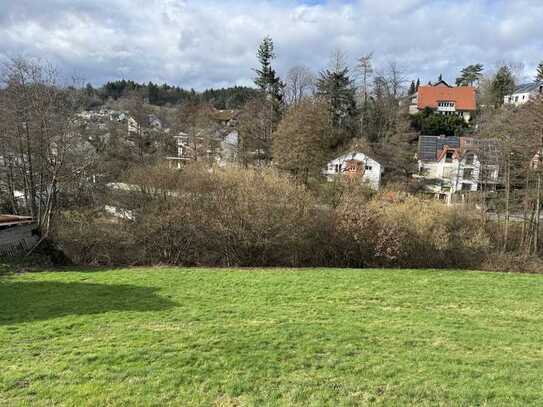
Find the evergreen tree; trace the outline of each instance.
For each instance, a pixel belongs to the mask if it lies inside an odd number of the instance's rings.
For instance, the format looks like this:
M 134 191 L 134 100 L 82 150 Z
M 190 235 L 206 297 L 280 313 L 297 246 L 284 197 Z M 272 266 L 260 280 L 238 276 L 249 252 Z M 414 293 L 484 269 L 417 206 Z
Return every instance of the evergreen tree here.
M 418 77 L 416 84 L 416 91 L 418 92 L 420 85 L 420 80 Z
M 151 82 L 149 82 L 148 85 L 148 102 L 151 104 L 156 104 L 159 100 L 159 87 Z
M 442 74 L 441 73 L 438 78 L 438 83 L 444 80 L 443 79 Z
M 95 92 L 95 91 L 91 83 L 87 83 L 85 88 L 85 92 L 87 96 L 93 96 Z
M 331 123 L 335 134 L 334 147 L 350 140 L 356 136 L 358 128 L 358 111 L 355 98 L 356 90 L 354 85 L 354 81 L 349 77 L 349 68 L 345 68 L 337 71 L 326 70 L 320 73 L 320 77 L 317 82 L 317 92 L 318 96 L 323 97 L 328 103 L 330 109 L 331 119 Z
M 408 94 L 410 96 L 415 94 L 417 90 L 417 88 L 415 82 L 416 81 L 412 81 L 409 89 Z
M 537 68 L 537 72 L 535 80 L 538 81 L 543 81 L 543 61 L 539 63 Z
M 257 74 L 257 76 L 254 82 L 273 104 L 274 111 L 279 115 L 283 107 L 284 101 L 284 84 L 277 75 L 271 64 L 275 57 L 273 40 L 268 36 L 264 38 L 259 46 L 257 53 L 258 60 L 260 64 L 260 68 L 255 70 Z
M 456 80 L 456 86 L 473 86 L 481 80 L 482 76 L 482 72 L 484 68 L 482 64 L 476 64 L 474 65 L 469 65 L 461 70 L 461 75 Z
M 491 84 L 492 97 L 493 97 L 495 106 L 498 107 L 504 104 L 504 96 L 512 94 L 515 88 L 515 81 L 511 69 L 505 65 L 500 67 L 493 80 Z

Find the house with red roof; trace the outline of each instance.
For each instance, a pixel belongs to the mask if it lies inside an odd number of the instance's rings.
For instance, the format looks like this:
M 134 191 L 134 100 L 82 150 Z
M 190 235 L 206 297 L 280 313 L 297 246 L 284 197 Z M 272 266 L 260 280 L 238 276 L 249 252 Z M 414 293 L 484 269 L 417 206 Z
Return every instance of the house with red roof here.
M 476 109 L 476 97 L 475 88 L 470 86 L 453 87 L 441 80 L 435 84 L 431 84 L 424 86 L 419 86 L 418 90 L 412 97 L 409 109 L 410 114 L 415 114 L 429 108 L 440 114 L 447 115 L 456 115 L 461 117 L 468 123 Z

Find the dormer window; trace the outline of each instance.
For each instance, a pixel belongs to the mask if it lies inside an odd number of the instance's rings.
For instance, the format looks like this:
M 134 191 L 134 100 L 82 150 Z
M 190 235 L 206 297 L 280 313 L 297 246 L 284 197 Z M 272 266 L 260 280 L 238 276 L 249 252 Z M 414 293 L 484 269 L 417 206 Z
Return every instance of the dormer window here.
M 446 152 L 445 161 L 447 163 L 452 163 L 453 159 L 454 152 L 452 151 L 448 151 Z

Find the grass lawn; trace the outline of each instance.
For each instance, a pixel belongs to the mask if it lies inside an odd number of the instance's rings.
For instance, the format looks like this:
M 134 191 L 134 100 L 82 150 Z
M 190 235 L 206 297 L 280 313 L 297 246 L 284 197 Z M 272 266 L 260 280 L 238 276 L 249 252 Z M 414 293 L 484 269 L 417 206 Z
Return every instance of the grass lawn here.
M 220 270 L 163 268 L 102 271 L 81 271 L 0 276 L 0 405 L 50 406 L 169 405 L 259 405 L 509 405 L 543 405 L 543 276 L 473 272 L 364 270 Z

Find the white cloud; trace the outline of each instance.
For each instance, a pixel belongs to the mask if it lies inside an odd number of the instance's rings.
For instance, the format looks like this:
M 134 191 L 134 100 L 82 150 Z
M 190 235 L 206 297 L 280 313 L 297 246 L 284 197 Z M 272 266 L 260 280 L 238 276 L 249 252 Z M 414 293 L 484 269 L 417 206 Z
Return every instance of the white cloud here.
M 509 60 L 525 64 L 530 74 L 543 55 L 542 33 L 543 5 L 539 0 L 458 0 L 454 2 L 439 0 L 372 0 L 313 2 L 246 0 L 18 0 L 0 0 L 0 57 L 20 55 L 45 57 L 69 73 L 75 71 L 93 83 L 125 77 L 141 81 L 163 81 L 200 89 L 207 87 L 250 83 L 253 75 L 251 68 L 256 65 L 255 50 L 260 39 L 267 34 L 272 36 L 276 44 L 278 72 L 283 73 L 291 66 L 303 63 L 318 71 L 326 66 L 331 50 L 341 46 L 350 56 L 352 61 L 361 54 L 374 51 L 378 65 L 394 60 L 405 66 L 410 76 L 427 81 L 442 73 L 452 81 L 459 69 L 468 64 L 480 62 L 489 66 L 499 60 Z

